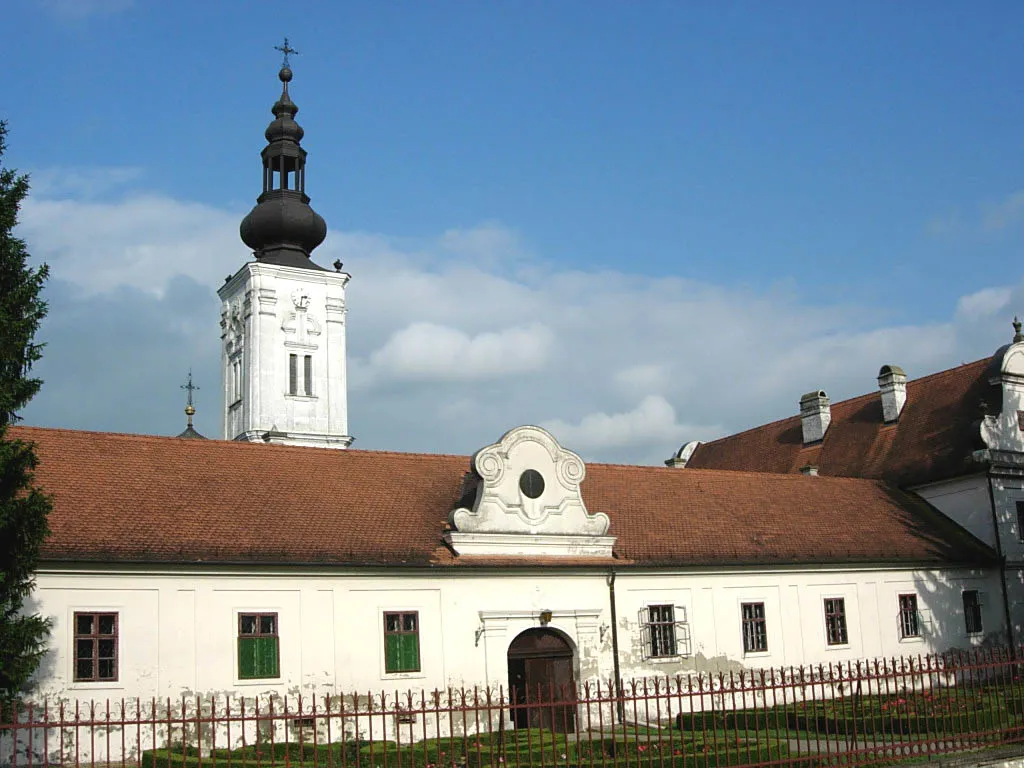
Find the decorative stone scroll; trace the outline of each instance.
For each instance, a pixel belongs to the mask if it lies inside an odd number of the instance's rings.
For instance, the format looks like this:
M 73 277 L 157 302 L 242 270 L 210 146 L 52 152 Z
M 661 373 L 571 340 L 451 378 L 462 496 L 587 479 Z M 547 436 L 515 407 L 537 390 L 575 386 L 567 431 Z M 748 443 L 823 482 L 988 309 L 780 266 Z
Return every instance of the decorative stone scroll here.
M 472 464 L 476 475 L 476 491 L 472 507 L 452 510 L 448 520 L 455 530 L 447 534 L 447 541 L 459 554 L 611 556 L 614 537 L 605 536 L 611 522 L 605 513 L 588 513 L 580 492 L 580 484 L 585 476 L 585 465 L 578 455 L 561 447 L 547 431 L 535 426 L 522 426 L 507 432 L 498 443 L 483 448 L 474 455 Z

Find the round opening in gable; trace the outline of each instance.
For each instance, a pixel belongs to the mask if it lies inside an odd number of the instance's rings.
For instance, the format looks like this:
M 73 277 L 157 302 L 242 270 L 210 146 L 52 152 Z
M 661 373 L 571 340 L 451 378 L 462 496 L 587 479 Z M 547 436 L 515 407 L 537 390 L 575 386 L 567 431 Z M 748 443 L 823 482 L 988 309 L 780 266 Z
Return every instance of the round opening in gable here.
M 531 499 L 536 499 L 543 493 L 545 486 L 543 476 L 537 471 L 533 469 L 527 469 L 520 475 L 519 485 L 522 492 L 525 496 Z

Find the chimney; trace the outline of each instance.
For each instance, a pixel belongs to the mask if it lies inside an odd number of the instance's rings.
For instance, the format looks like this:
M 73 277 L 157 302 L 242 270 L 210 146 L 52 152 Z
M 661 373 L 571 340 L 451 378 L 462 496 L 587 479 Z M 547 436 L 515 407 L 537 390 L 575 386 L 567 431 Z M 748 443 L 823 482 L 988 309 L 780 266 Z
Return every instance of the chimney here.
M 807 445 L 822 441 L 830 423 L 831 419 L 829 398 L 824 391 L 820 390 L 804 394 L 800 400 L 800 410 L 803 444 Z
M 883 365 L 879 372 L 878 381 L 882 404 L 883 420 L 885 424 L 891 424 L 898 421 L 906 401 L 906 386 L 907 378 L 905 373 L 900 367 L 893 365 Z

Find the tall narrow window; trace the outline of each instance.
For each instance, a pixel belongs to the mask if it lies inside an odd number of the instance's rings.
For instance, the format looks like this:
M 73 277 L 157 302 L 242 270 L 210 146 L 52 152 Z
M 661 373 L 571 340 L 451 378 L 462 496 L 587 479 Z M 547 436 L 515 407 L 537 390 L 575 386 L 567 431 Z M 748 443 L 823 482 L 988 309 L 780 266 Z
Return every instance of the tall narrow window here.
M 289 394 L 294 395 L 298 394 L 298 356 L 295 354 L 289 354 Z
M 841 598 L 830 598 L 824 600 L 824 608 L 826 624 L 827 645 L 844 645 L 848 643 L 848 635 L 845 611 L 845 600 Z
M 74 680 L 80 682 L 117 681 L 118 640 L 117 613 L 82 613 L 76 612 L 73 617 L 74 625 Z
M 900 638 L 921 637 L 921 629 L 916 594 L 901 594 L 899 597 L 899 613 L 898 615 Z
M 312 355 L 304 355 L 304 394 L 307 396 L 313 396 L 313 376 Z
M 238 677 L 242 679 L 279 678 L 279 643 L 277 613 L 239 613 L 238 653 Z
M 1017 501 L 1016 504 L 1017 527 L 1018 539 L 1024 543 L 1024 501 Z
M 744 652 L 762 652 L 768 650 L 765 612 L 764 602 L 757 603 L 745 603 L 741 604 L 743 643 Z
M 655 658 L 677 655 L 675 612 L 673 605 L 652 605 L 647 608 L 648 617 L 647 628 L 649 636 L 649 656 Z
M 385 669 L 386 673 L 403 672 L 416 672 L 420 670 L 418 619 L 418 612 L 385 612 L 384 617 Z
M 978 634 L 983 632 L 982 615 L 982 603 L 978 590 L 966 590 L 962 593 L 965 621 L 965 626 L 967 634 Z

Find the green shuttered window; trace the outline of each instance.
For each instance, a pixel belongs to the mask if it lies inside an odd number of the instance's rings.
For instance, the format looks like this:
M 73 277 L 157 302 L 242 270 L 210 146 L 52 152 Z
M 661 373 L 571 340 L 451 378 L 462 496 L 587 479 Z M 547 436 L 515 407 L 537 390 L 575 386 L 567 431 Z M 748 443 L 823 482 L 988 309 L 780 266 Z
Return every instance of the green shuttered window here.
M 239 615 L 238 658 L 238 675 L 240 679 L 279 678 L 277 619 L 277 613 L 244 613 Z
M 386 612 L 384 616 L 385 667 L 386 673 L 405 672 L 416 672 L 420 670 L 418 623 L 418 612 Z

